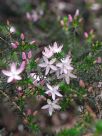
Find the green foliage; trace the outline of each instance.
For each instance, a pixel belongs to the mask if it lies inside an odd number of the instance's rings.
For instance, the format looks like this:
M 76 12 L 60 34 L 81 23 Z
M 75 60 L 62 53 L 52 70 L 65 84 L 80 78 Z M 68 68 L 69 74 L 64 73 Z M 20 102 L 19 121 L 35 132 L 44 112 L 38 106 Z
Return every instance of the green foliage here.
M 81 136 L 81 128 L 74 127 L 74 128 L 62 130 L 61 132 L 56 135 L 57 136 Z
M 102 120 L 98 120 L 100 121 L 97 121 L 96 126 L 96 131 L 98 134 L 102 134 Z

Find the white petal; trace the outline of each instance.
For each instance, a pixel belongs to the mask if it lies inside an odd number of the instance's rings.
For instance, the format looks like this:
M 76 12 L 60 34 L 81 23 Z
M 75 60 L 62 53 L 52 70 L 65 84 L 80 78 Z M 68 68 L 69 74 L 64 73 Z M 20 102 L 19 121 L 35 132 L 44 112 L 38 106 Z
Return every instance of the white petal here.
M 53 89 L 48 83 L 47 86 L 50 90 L 54 90 Z
M 72 66 L 68 66 L 67 69 L 69 70 L 73 70 L 73 67 Z
M 51 106 L 49 109 L 49 115 L 52 116 L 53 110 L 53 108 Z
M 44 93 L 47 94 L 51 93 L 51 91 L 49 90 Z
M 26 64 L 26 63 L 27 62 L 23 61 L 20 66 L 20 68 L 16 70 L 16 73 L 19 74 L 23 72 L 25 68 Z
M 46 64 L 44 63 L 37 65 L 41 67 L 46 67 Z
M 67 69 L 64 69 L 64 73 L 67 74 Z
M 20 76 L 16 75 L 15 78 L 15 80 L 21 80 L 22 78 Z
M 46 68 L 45 74 L 46 76 L 49 72 L 50 68 L 48 65 Z
M 52 99 L 55 100 L 55 95 L 56 94 L 52 93 Z
M 57 70 L 56 66 L 52 65 L 50 65 L 50 68 L 55 71 Z
M 59 105 L 55 104 L 53 105 L 54 109 L 61 109 L 61 107 Z
M 9 83 L 13 81 L 14 80 L 12 76 L 8 78 L 7 83 Z
M 62 68 L 62 63 L 57 63 L 56 66 Z
M 57 91 L 56 90 L 56 95 L 60 97 L 62 97 L 62 95 Z
M 76 78 L 78 77 L 73 74 L 71 72 L 69 76 L 72 78 Z
M 68 85 L 70 82 L 70 78 L 68 77 L 66 77 L 65 80 Z
M 57 59 L 52 59 L 51 61 L 50 59 L 50 64 L 53 64 L 56 60 Z
M 2 73 L 7 76 L 11 76 L 12 75 L 10 71 L 2 70 Z
M 49 107 L 48 103 L 46 106 L 45 104 L 42 108 L 41 106 L 41 109 L 48 109 Z
M 12 63 L 11 66 L 11 72 L 14 72 L 12 73 L 16 72 L 16 63 Z
M 57 43 L 58 42 L 54 42 L 54 43 L 53 47 L 56 48 L 58 48 Z

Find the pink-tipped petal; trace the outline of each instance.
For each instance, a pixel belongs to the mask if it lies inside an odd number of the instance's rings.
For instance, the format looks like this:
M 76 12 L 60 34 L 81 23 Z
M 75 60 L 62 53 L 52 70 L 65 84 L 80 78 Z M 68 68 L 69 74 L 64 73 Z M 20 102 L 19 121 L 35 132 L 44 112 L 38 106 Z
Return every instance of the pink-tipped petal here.
M 12 63 L 11 66 L 11 72 L 14 72 L 12 73 L 16 72 L 16 63 Z
M 23 72 L 25 68 L 26 64 L 26 63 L 27 62 L 23 61 L 20 66 L 20 67 L 17 71 L 16 73 L 19 74 Z
M 11 76 L 11 72 L 4 70 L 2 70 L 2 73 L 7 76 Z
M 16 75 L 15 78 L 15 80 L 21 80 L 22 78 L 20 76 Z
M 8 78 L 7 83 L 9 83 L 13 81 L 14 80 L 12 76 Z

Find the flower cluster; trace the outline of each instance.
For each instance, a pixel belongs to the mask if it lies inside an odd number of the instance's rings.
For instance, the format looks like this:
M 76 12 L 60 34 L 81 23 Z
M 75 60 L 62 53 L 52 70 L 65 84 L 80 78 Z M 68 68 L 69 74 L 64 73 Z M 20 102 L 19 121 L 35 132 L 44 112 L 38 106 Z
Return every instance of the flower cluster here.
M 45 76 L 51 81 L 49 78 L 53 75 L 55 75 L 55 78 L 53 79 L 60 80 L 58 79 L 63 79 L 68 85 L 70 82 L 70 78 L 76 78 L 76 76 L 72 73 L 73 69 L 72 65 L 71 64 L 72 59 L 71 58 L 68 54 L 65 58 L 59 59 L 61 60 L 57 59 L 57 58 L 55 54 L 61 53 L 62 51 L 63 45 L 59 46 L 58 45 L 55 41 L 53 45 L 53 46 L 48 45 L 50 46 L 48 47 L 49 48 L 45 47 L 43 52 L 42 50 L 43 58 L 41 61 L 43 62 L 37 65 L 40 67 L 42 68 L 40 69 L 44 69 L 45 73 Z M 47 102 L 48 104 L 42 107 L 42 109 L 47 109 L 49 110 L 49 114 L 52 115 L 52 113 L 54 110 L 55 109 L 59 109 L 62 108 L 58 105 L 55 105 L 56 101 L 57 96 L 58 97 L 62 97 L 62 93 L 61 95 L 60 92 L 59 85 L 57 85 L 51 86 L 51 82 L 49 85 L 47 82 L 47 88 L 45 94 L 48 94 L 46 95 L 51 96 L 53 101 L 52 101 L 48 99 Z
M 77 77 L 73 74 L 72 73 L 73 68 L 71 64 L 72 59 L 71 58 L 68 54 L 66 57 L 59 60 L 54 56 L 54 54 L 59 53 L 63 50 L 62 49 L 63 45 L 58 47 L 57 43 L 55 42 L 53 46 L 51 47 L 50 45 L 47 49 L 47 47 L 44 48 L 45 51 L 42 52 L 43 56 L 43 62 L 39 64 L 39 67 L 43 68 L 45 71 L 45 75 L 47 75 L 55 72 L 55 74 L 57 77 L 57 79 L 63 79 L 61 78 L 65 79 L 66 83 L 69 84 L 70 82 L 70 78 L 75 78 Z
M 40 10 L 39 12 L 35 10 L 30 11 L 32 12 L 27 12 L 26 15 L 26 17 L 29 21 L 36 22 L 39 20 L 44 13 L 43 14 L 43 10 Z

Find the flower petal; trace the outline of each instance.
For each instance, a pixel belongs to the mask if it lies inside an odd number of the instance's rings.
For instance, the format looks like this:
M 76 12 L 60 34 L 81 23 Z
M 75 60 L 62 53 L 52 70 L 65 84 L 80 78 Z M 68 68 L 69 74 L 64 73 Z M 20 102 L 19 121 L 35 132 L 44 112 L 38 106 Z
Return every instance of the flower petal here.
M 45 104 L 42 108 L 41 106 L 41 109 L 48 109 L 49 107 L 48 103 L 46 106 Z
M 61 94 L 57 91 L 55 92 L 57 96 L 62 97 L 62 94 Z
M 10 71 L 2 70 L 2 73 L 7 76 L 11 76 L 11 72 Z
M 55 100 L 55 93 L 52 93 L 52 99 Z
M 65 77 L 65 80 L 68 85 L 70 82 L 70 78 L 69 77 Z
M 7 83 L 9 83 L 13 81 L 14 79 L 12 76 L 8 78 Z
M 19 74 L 23 72 L 25 68 L 26 63 L 27 62 L 23 61 L 20 66 L 20 68 L 16 70 L 16 73 Z
M 57 63 L 56 66 L 62 68 L 63 64 L 62 66 L 62 63 Z
M 53 108 L 51 106 L 49 109 L 49 115 L 52 116 L 53 110 Z
M 50 90 L 54 90 L 53 89 L 48 83 L 47 86 Z
M 50 59 L 50 64 L 53 64 L 56 60 L 56 58 L 55 58 L 51 60 Z
M 16 63 L 12 63 L 11 66 L 11 72 L 15 73 L 16 71 Z
M 46 76 L 49 72 L 50 68 L 48 65 L 46 68 L 45 74 Z
M 61 107 L 59 105 L 55 104 L 53 105 L 54 109 L 61 109 Z
M 55 71 L 57 70 L 57 67 L 53 65 L 50 65 L 50 68 Z
M 43 64 L 38 64 L 39 67 L 46 67 L 46 63 L 41 63 Z
M 70 73 L 70 77 L 73 78 L 77 78 L 77 76 L 73 75 L 75 74 Z
M 21 80 L 22 78 L 20 76 L 16 75 L 15 78 L 15 80 Z

